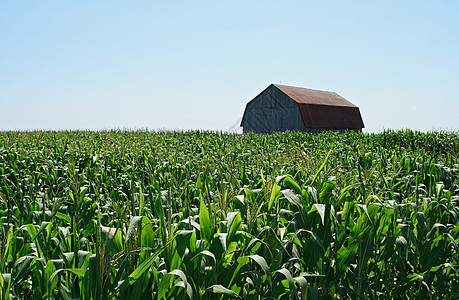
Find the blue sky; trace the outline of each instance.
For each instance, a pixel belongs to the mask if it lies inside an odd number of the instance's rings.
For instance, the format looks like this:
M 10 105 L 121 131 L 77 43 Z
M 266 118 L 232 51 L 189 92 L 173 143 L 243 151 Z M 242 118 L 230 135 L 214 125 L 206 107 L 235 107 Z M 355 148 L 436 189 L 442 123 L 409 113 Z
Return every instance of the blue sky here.
M 11 1 L 0 1 L 0 130 L 63 129 L 100 129 L 123 128 L 228 130 L 241 118 L 246 104 L 272 82 L 336 92 L 360 107 L 367 132 L 379 132 L 386 129 L 445 130 L 459 130 L 459 1 L 303 1 L 45 1 Z

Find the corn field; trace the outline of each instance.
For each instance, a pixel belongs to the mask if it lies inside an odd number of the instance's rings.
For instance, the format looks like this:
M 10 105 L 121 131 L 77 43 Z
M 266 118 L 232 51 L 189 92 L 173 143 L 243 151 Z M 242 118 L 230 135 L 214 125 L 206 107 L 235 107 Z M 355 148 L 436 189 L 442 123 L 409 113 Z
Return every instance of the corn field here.
M 247 134 L 243 135 L 201 131 L 165 132 L 112 130 L 108 131 L 68 131 L 0 132 L 0 214 L 2 218 L 0 237 L 0 299 L 459 299 L 459 134 L 454 132 L 387 131 L 377 134 L 349 133 L 325 133 L 314 135 L 292 132 L 263 135 Z

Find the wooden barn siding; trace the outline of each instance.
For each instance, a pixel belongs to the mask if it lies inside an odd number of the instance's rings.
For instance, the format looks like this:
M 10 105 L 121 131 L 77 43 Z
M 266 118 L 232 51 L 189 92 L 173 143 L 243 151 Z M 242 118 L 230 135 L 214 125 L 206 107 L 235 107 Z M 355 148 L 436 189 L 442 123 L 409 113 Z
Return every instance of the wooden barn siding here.
M 304 125 L 299 108 L 297 103 L 277 88 L 273 86 L 271 86 L 264 91 L 247 104 L 241 124 L 244 132 L 268 133 L 278 131 L 293 130 L 304 131 Z

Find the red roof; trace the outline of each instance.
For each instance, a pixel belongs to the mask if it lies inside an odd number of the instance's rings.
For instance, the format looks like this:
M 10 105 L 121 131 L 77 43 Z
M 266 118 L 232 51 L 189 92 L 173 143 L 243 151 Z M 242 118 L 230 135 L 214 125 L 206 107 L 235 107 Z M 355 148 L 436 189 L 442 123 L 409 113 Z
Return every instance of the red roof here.
M 360 113 L 359 108 L 336 93 L 282 85 L 272 84 L 288 96 L 293 100 L 298 103 L 302 117 L 305 126 L 311 128 L 338 128 L 342 129 L 346 128 L 353 129 L 358 129 L 365 128 Z
M 330 92 L 310 89 L 298 87 L 286 86 L 284 85 L 272 84 L 298 103 L 301 104 L 307 104 L 324 105 L 346 107 L 358 107 L 353 104 L 334 92 Z

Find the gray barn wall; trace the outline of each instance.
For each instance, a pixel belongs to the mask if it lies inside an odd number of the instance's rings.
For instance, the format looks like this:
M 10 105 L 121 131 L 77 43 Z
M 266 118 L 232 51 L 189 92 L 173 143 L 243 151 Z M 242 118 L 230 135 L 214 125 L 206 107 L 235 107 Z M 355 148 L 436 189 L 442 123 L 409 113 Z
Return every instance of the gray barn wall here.
M 244 132 L 268 133 L 276 131 L 295 130 L 300 131 L 304 131 L 304 125 L 300 111 L 297 103 L 274 86 L 270 86 L 247 104 L 241 124 Z

